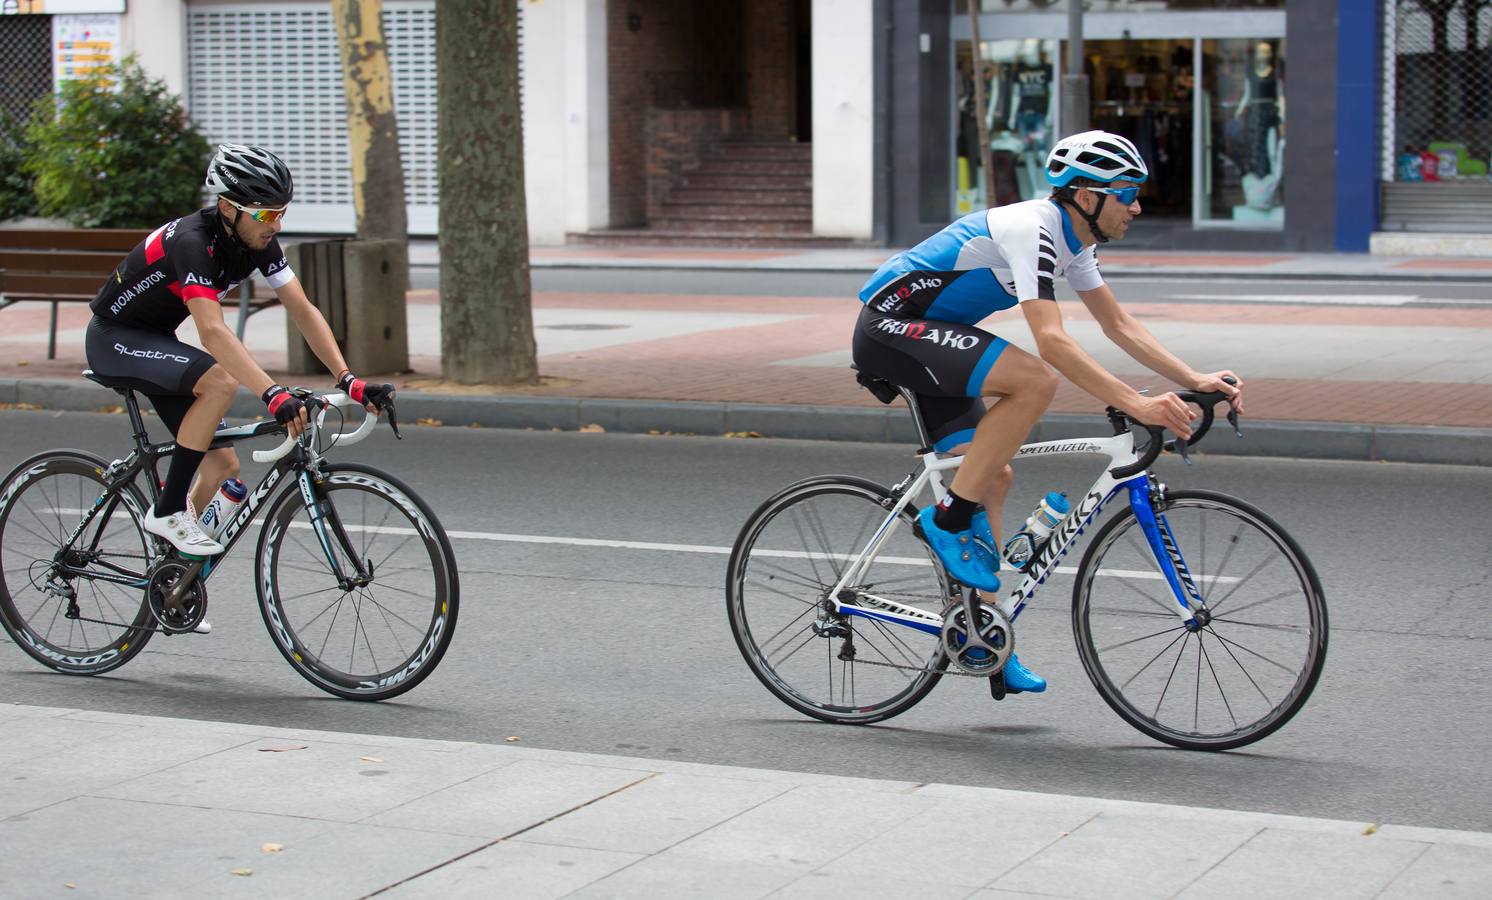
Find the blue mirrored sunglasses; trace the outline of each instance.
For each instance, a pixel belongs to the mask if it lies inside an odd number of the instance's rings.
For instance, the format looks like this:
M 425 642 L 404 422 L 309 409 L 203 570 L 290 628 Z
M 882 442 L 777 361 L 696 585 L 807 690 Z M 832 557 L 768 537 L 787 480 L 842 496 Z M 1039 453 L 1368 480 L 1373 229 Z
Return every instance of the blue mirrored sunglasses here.
M 1119 202 L 1127 206 L 1133 204 L 1136 200 L 1141 189 L 1141 186 L 1130 186 L 1123 188 L 1101 188 L 1093 187 L 1088 189 L 1095 192 L 1112 195 L 1118 198 Z

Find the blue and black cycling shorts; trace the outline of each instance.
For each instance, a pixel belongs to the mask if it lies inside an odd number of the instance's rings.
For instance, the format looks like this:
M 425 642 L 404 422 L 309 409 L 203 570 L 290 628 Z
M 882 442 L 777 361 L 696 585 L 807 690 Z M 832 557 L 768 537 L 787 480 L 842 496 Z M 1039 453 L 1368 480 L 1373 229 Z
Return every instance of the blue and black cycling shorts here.
M 940 453 L 969 440 L 986 407 L 980 397 L 987 374 L 1008 344 L 1004 339 L 971 325 L 919 318 L 900 318 L 879 313 L 867 304 L 857 320 L 852 346 L 852 356 L 857 369 L 906 387 L 917 393 L 924 420 Z

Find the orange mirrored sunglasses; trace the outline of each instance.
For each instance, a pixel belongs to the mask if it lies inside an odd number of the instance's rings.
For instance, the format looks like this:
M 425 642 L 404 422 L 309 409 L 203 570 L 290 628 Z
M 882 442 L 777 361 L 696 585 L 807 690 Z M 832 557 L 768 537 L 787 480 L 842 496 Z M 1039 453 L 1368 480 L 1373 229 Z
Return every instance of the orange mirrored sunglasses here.
M 266 224 L 271 224 L 281 219 L 286 213 L 288 205 L 276 208 L 257 208 L 244 206 L 228 198 L 223 197 L 234 207 L 259 222 Z

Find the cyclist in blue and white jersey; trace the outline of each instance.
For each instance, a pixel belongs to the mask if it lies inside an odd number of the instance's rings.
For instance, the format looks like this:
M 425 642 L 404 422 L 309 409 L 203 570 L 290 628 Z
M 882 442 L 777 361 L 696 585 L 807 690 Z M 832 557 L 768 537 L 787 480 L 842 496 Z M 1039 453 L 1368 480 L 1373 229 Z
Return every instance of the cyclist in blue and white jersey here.
M 350 373 L 323 314 L 311 303 L 287 262 L 276 237 L 293 193 L 292 176 L 286 164 L 267 149 L 224 143 L 209 164 L 204 186 L 216 197 L 213 205 L 158 227 L 119 264 L 90 304 L 94 316 L 86 331 L 85 351 L 94 372 L 124 381 L 147 396 L 176 441 L 160 498 L 143 519 L 143 527 L 187 554 L 205 556 L 221 553 L 224 547 L 200 531 L 187 492 L 201 469 L 193 494 L 198 508 L 204 507 L 223 479 L 238 474 L 239 462 L 233 448 L 209 450 L 212 438 L 241 383 L 262 398 L 269 412 L 294 435 L 308 424 L 304 405 L 262 369 L 226 323 L 219 303 L 237 284 L 259 269 L 314 353 L 338 378 L 338 386 L 373 412 L 393 395 L 393 385 L 368 385 Z M 178 340 L 175 331 L 190 316 L 205 350 Z
M 1055 298 L 1054 278 L 1064 276 L 1110 340 L 1147 368 L 1185 388 L 1225 392 L 1242 411 L 1241 389 L 1222 380 L 1233 372 L 1198 373 L 1165 349 L 1149 330 L 1121 307 L 1099 272 L 1095 245 L 1122 238 L 1141 209 L 1137 197 L 1149 169 L 1131 141 L 1100 130 L 1061 139 L 1049 154 L 1045 170 L 1052 196 L 981 211 L 964 217 L 882 265 L 859 293 L 864 306 L 853 339 L 854 364 L 861 370 L 916 391 L 937 451 L 966 454 L 943 503 L 923 509 L 918 522 L 939 558 L 956 579 L 985 593 L 1000 590 L 1000 518 L 1013 475 L 1009 462 L 1055 396 L 1058 373 L 1093 396 L 1144 423 L 1164 427 L 1184 437 L 1190 434 L 1188 406 L 1173 393 L 1148 398 L 1104 369 L 1066 332 Z M 1039 359 L 975 325 L 989 315 L 1019 305 L 1036 341 Z M 1008 691 L 1044 691 L 1047 683 L 1012 656 L 1003 671 Z M 987 412 L 982 397 L 999 398 Z

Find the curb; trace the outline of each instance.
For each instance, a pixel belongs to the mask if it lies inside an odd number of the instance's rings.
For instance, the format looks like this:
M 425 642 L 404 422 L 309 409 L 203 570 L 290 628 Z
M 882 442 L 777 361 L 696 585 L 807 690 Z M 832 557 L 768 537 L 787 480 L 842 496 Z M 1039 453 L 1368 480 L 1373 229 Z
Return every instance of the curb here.
M 1244 267 L 1224 269 L 1129 266 L 1112 254 L 1106 257 L 1104 276 L 1112 278 L 1141 278 L 1153 280 L 1226 280 L 1252 282 L 1320 280 L 1329 281 L 1361 281 L 1418 283 L 1446 281 L 1455 282 L 1492 283 L 1492 273 L 1472 271 L 1452 271 L 1384 272 L 1371 269 L 1353 272 L 1331 271 L 1261 271 Z M 756 263 L 751 265 L 717 261 L 663 260 L 602 260 L 552 259 L 530 261 L 530 269 L 679 272 L 708 270 L 737 274 L 781 273 L 822 274 L 866 273 L 870 270 L 866 265 L 817 263 L 785 264 Z M 439 269 L 439 263 L 411 263 L 412 268 Z
M 711 436 L 745 432 L 772 438 L 910 444 L 916 441 L 911 420 L 900 407 L 874 408 L 560 397 L 456 395 L 401 392 L 401 404 L 415 412 L 406 418 L 436 419 L 447 425 L 546 430 L 575 430 L 593 424 L 615 433 L 665 432 Z M 1492 466 L 1492 429 L 1442 426 L 1387 425 L 1246 420 L 1244 440 L 1230 438 L 1223 422 L 1197 454 Z M 0 379 L 0 403 L 31 403 L 43 409 L 94 412 L 120 404 L 117 393 L 83 380 Z M 1096 415 L 1050 414 L 1030 434 L 1029 441 L 1090 437 L 1103 426 Z M 230 417 L 251 419 L 263 415 L 262 404 L 241 390 L 229 412 Z

